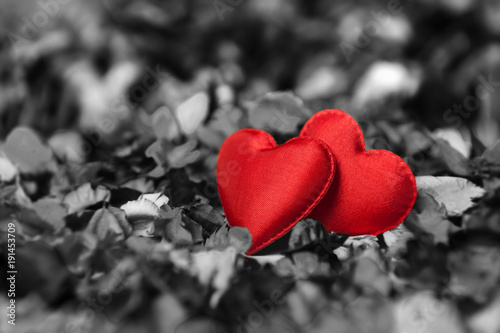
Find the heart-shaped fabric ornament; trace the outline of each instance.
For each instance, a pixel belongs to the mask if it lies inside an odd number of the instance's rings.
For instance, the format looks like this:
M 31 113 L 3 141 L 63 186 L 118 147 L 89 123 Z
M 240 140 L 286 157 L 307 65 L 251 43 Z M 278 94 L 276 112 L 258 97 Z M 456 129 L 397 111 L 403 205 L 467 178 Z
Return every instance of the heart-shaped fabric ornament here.
M 247 254 L 254 253 L 284 235 L 301 219 L 308 215 L 327 193 L 335 173 L 335 163 L 333 155 L 324 142 L 316 138 L 304 137 L 294 138 L 283 144 L 278 146 L 272 136 L 262 130 L 244 129 L 236 132 L 226 139 L 220 150 L 217 165 L 217 185 L 223 208 L 230 226 L 247 227 L 252 235 L 252 245 Z
M 314 218 L 320 221 L 327 231 L 350 235 L 377 235 L 393 228 L 402 223 L 411 210 L 415 202 L 417 193 L 415 178 L 407 164 L 398 156 L 391 152 L 384 150 L 375 150 L 365 151 L 365 147 L 363 134 L 357 122 L 346 113 L 340 110 L 332 109 L 316 113 L 305 125 L 300 133 L 300 137 L 315 137 L 320 139 L 328 145 L 335 157 L 337 164 L 337 169 L 335 179 L 326 195 L 308 217 Z

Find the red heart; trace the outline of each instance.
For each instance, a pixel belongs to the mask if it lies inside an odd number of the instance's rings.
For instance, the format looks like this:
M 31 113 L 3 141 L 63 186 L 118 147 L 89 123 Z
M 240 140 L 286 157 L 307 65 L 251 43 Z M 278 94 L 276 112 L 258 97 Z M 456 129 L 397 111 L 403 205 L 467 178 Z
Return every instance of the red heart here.
M 278 147 L 272 136 L 262 130 L 244 129 L 236 132 L 226 139 L 220 150 L 217 165 L 217 185 L 223 208 L 230 226 L 239 226 L 248 228 L 252 236 L 252 245 L 247 254 L 253 254 L 282 236 L 291 229 L 296 222 L 308 215 L 328 191 L 335 172 L 335 162 L 332 154 L 324 142 L 315 138 L 294 138 Z
M 324 141 L 329 147 L 334 155 L 337 162 L 337 169 L 335 179 L 329 191 L 308 217 L 314 218 L 321 221 L 326 230 L 353 236 L 367 234 L 376 235 L 395 227 L 404 221 L 415 203 L 417 191 L 415 179 L 408 165 L 399 157 L 391 152 L 384 150 L 375 150 L 365 151 L 363 133 L 355 120 L 343 111 L 334 109 L 321 111 L 313 116 L 305 125 L 301 132 L 299 137 L 315 137 Z

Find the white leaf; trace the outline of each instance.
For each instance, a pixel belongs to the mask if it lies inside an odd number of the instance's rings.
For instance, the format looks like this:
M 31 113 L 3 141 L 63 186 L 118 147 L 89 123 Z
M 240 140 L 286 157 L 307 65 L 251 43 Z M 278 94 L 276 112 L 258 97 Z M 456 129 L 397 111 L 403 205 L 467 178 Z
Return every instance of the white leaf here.
M 417 189 L 425 192 L 434 197 L 436 201 L 445 205 L 449 215 L 456 216 L 460 215 L 465 211 L 475 205 L 472 200 L 482 197 L 486 191 L 471 182 L 463 178 L 453 177 L 445 177 L 419 176 L 421 177 L 416 177 Z
M 9 182 L 14 179 L 17 174 L 17 169 L 12 163 L 9 159 L 7 159 L 0 151 L 0 182 L 4 181 Z
M 145 199 L 150 201 L 154 203 L 158 208 L 160 208 L 164 205 L 168 204 L 169 200 L 169 198 L 159 191 L 158 193 L 148 193 L 142 194 L 139 198 L 139 200 Z
M 434 131 L 433 134 L 434 137 L 444 140 L 449 143 L 451 147 L 452 147 L 463 155 L 464 157 L 469 158 L 470 156 L 472 145 L 471 140 L 464 138 L 464 136 L 458 129 L 454 128 L 441 128 Z M 469 139 L 471 135 L 467 132 L 463 133 L 468 135 Z
M 285 258 L 285 255 L 279 254 L 275 254 L 273 255 L 252 255 L 252 257 L 251 258 L 256 261 L 261 265 L 263 266 L 268 264 L 271 265 L 276 265 L 277 262 L 282 259 Z
M 209 98 L 205 92 L 201 92 L 196 94 L 184 102 L 176 108 L 175 113 L 182 131 L 184 133 L 187 135 L 193 134 L 206 118 L 208 114 Z
M 357 83 L 354 89 L 354 95 L 352 99 L 355 106 L 359 108 L 364 108 L 374 102 L 388 97 L 395 94 L 400 95 L 413 95 L 416 91 L 420 83 L 420 79 L 418 73 L 400 63 L 380 61 L 371 65 Z
M 140 220 L 149 220 L 159 216 L 160 208 L 153 202 L 142 197 L 138 200 L 130 201 L 120 207 L 120 209 L 124 210 L 129 221 L 132 222 Z

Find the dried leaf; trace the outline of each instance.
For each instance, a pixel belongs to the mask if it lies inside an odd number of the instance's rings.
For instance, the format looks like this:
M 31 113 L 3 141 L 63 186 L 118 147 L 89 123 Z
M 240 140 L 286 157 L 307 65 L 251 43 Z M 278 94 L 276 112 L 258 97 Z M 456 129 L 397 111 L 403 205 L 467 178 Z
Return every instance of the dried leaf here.
M 50 198 L 44 198 L 37 201 L 33 204 L 33 208 L 39 217 L 46 222 L 52 225 L 56 229 L 54 230 L 59 230 L 65 227 L 65 218 L 68 214 L 68 210 L 66 205 L 61 203 L 59 200 Z
M 175 111 L 175 114 L 178 120 L 181 129 L 184 134 L 189 135 L 193 134 L 199 126 L 203 123 L 206 118 L 208 114 L 209 106 L 209 100 L 208 96 L 205 92 L 201 92 L 194 95 L 177 107 Z
M 160 216 L 160 209 L 158 205 L 142 196 L 138 200 L 130 201 L 120 207 L 125 213 L 128 220 L 132 223 L 142 220 L 151 220 Z
M 290 92 L 276 92 L 265 94 L 249 112 L 249 121 L 252 126 L 256 128 L 269 130 L 281 133 L 288 134 L 296 132 L 298 125 L 308 119 L 310 115 L 309 111 L 304 106 L 302 100 L 301 100 Z
M 487 161 L 494 164 L 500 164 L 500 141 L 497 141 L 496 143 L 485 151 L 483 155 L 483 158 Z
M 416 177 L 418 190 L 423 191 L 435 198 L 437 202 L 444 204 L 450 216 L 458 216 L 463 214 L 468 209 L 474 206 L 474 200 L 478 199 L 484 195 L 485 191 L 481 188 L 475 185 L 466 179 L 453 177 L 443 177 L 422 176 Z
M 232 247 L 239 253 L 246 253 L 250 249 L 252 242 L 252 238 L 250 233 L 247 228 L 241 227 L 233 227 L 223 226 L 215 232 L 206 240 L 205 245 L 207 247 L 217 249 L 224 249 L 228 247 Z
M 458 129 L 454 128 L 441 128 L 433 132 L 435 138 L 438 139 L 438 138 L 447 142 L 450 146 L 461 154 L 466 158 L 470 158 L 472 144 L 470 140 L 466 141 L 462 133 Z
M 16 176 L 18 173 L 17 169 L 4 154 L 0 151 L 0 182 L 9 182 L 13 180 Z
M 3 152 L 12 163 L 15 164 L 21 173 L 33 174 L 47 171 L 50 169 L 53 162 L 53 157 L 51 149 L 44 144 L 42 142 L 39 136 L 32 130 L 28 128 L 18 127 L 11 132 L 7 138 L 5 143 L 0 147 Z
M 72 191 L 65 195 L 62 201 L 65 204 L 69 206 L 68 213 L 70 214 L 78 211 L 82 209 L 95 204 L 102 201 L 108 201 L 111 196 L 110 191 L 101 185 L 93 187 L 89 182 L 78 187 L 76 190 Z
M 178 137 L 180 133 L 179 126 L 175 117 L 173 113 L 165 106 L 161 106 L 163 107 L 158 108 L 152 116 L 152 124 L 155 134 L 157 138 L 165 138 L 169 140 L 172 140 Z
M 126 239 L 132 232 L 132 228 L 126 218 L 125 213 L 123 210 L 112 207 L 108 208 L 102 208 L 95 212 L 86 229 L 89 232 L 95 235 L 100 240 L 111 240 L 115 242 Z
M 311 244 L 316 243 L 327 238 L 328 234 L 324 229 L 320 222 L 314 219 L 303 219 L 298 222 L 291 230 L 290 237 L 288 243 L 289 249 L 296 250 Z
M 155 220 L 155 233 L 162 236 L 167 241 L 180 246 L 190 245 L 201 240 L 201 226 L 198 225 L 189 221 L 185 222 L 183 218 L 183 210 L 179 208 L 175 208 L 163 215 L 163 219 Z
M 193 264 L 189 271 L 199 279 L 200 283 L 212 286 L 215 290 L 211 297 L 210 302 L 211 307 L 215 307 L 223 293 L 228 289 L 235 270 L 236 251 L 232 248 L 227 249 L 222 251 L 216 250 L 203 251 L 194 253 L 192 257 Z
M 404 224 L 416 235 L 428 234 L 432 235 L 435 242 L 447 243 L 449 238 L 451 231 L 455 229 L 451 223 L 446 217 L 446 209 L 443 204 L 438 203 L 431 195 L 419 190 L 414 208 L 410 213 Z
M 140 201 L 143 199 L 148 200 L 152 202 L 160 209 L 163 205 L 167 205 L 169 201 L 169 198 L 159 191 L 158 193 L 146 193 L 141 195 L 138 200 Z
M 444 164 L 448 170 L 457 175 L 462 176 L 466 176 L 470 174 L 469 167 L 469 161 L 458 151 L 451 146 L 448 142 L 441 139 L 437 139 L 435 143 L 434 152 L 434 156 L 440 160 L 442 164 Z
M 93 263 L 93 257 L 97 248 L 98 242 L 97 238 L 92 234 L 84 232 L 78 232 L 65 236 L 61 243 L 57 244 L 56 247 L 68 270 L 73 274 L 77 276 L 81 276 L 88 272 Z

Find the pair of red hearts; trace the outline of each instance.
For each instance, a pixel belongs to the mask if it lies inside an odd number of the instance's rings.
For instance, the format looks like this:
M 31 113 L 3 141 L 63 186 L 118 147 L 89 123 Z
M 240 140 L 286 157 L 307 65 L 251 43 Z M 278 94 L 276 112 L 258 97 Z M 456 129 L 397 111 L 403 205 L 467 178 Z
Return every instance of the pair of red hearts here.
M 228 137 L 221 147 L 217 165 L 217 184 L 223 208 L 230 226 L 240 226 L 248 228 L 252 236 L 252 246 L 247 254 L 255 253 L 285 234 L 301 219 L 308 217 L 318 219 L 328 231 L 354 236 L 368 234 L 377 235 L 397 226 L 406 218 L 413 206 L 416 198 L 416 182 L 410 168 L 400 157 L 386 150 L 375 150 L 365 151 L 363 133 L 355 120 L 342 110 L 323 110 L 313 116 L 304 126 L 298 137 L 278 146 L 272 136 L 262 130 L 242 129 Z

